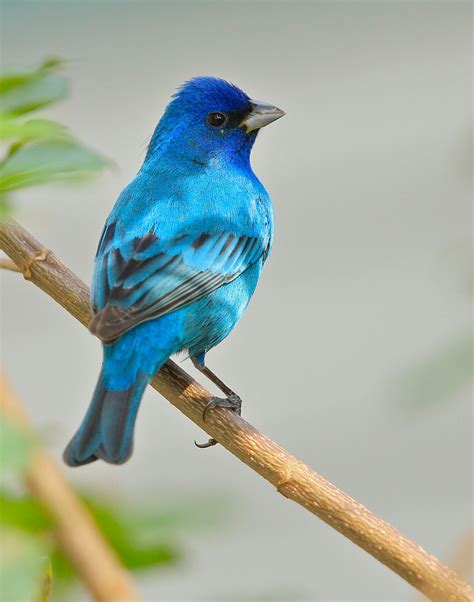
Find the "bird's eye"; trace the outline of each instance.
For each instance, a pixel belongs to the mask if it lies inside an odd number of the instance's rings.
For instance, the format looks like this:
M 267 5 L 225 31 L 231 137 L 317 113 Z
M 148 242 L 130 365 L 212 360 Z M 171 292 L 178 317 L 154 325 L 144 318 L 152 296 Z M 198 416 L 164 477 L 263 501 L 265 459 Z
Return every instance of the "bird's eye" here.
M 222 127 L 226 124 L 227 120 L 227 118 L 223 113 L 219 112 L 213 112 L 209 114 L 207 118 L 207 122 L 213 127 Z

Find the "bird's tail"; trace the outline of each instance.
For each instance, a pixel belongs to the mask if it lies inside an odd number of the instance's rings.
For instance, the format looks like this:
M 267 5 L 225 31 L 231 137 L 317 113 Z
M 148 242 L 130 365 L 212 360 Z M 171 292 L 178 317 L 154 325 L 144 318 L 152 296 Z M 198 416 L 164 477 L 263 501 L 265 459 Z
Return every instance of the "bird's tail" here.
M 133 438 L 134 426 L 140 402 L 145 389 L 152 376 L 138 370 L 132 383 L 128 388 L 117 390 L 112 389 L 108 386 L 103 367 L 88 410 L 80 427 L 64 451 L 63 457 L 66 464 L 75 467 L 100 459 L 113 464 L 121 464 L 127 461 L 131 455 L 133 448 Z

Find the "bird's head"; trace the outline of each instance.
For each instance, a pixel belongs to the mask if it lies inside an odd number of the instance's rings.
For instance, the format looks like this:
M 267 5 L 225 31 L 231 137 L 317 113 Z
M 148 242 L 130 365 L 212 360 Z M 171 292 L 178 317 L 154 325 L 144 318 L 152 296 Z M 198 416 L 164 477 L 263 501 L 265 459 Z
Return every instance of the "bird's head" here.
M 180 87 L 169 104 L 152 137 L 147 154 L 146 161 L 165 155 L 186 159 L 205 165 L 226 160 L 248 163 L 251 149 L 259 129 L 271 123 L 285 114 L 281 109 L 266 103 L 250 99 L 244 92 L 234 85 L 224 80 L 211 77 L 196 77 Z

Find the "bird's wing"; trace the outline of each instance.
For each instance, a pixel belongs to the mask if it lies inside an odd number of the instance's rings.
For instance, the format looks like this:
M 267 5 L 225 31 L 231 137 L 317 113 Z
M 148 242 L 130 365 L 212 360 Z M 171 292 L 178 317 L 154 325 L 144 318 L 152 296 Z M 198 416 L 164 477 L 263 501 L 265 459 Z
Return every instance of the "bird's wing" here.
M 89 329 L 105 342 L 111 342 L 135 325 L 160 316 L 188 305 L 234 279 L 266 254 L 270 244 L 270 234 L 263 233 L 255 236 L 234 234 L 228 231 L 181 234 L 168 241 L 160 240 L 152 230 L 141 237 L 129 238 L 128 241 L 116 236 L 115 224 L 109 224 L 104 230 L 97 255 L 92 297 L 94 316 Z

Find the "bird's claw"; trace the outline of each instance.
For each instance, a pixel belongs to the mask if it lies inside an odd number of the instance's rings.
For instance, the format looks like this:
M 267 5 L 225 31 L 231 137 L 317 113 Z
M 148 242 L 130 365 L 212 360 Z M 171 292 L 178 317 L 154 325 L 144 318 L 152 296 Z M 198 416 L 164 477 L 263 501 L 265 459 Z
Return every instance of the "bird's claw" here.
M 242 400 L 236 393 L 224 398 L 214 397 L 210 399 L 205 408 L 202 415 L 203 421 L 206 421 L 206 417 L 209 410 L 218 407 L 227 408 L 235 411 L 240 417 L 241 413 Z
M 208 442 L 200 444 L 195 441 L 194 442 L 195 446 L 201 449 L 203 449 L 214 446 L 215 445 L 218 443 L 215 439 L 211 438 L 208 441 Z
M 206 420 L 207 412 L 212 409 L 217 407 L 221 407 L 230 409 L 236 412 L 240 417 L 241 413 L 242 400 L 237 394 L 232 394 L 225 398 L 214 397 L 209 401 L 204 409 L 202 416 L 204 422 Z M 195 445 L 199 448 L 202 449 L 214 446 L 218 443 L 215 439 L 211 438 L 208 441 L 208 442 L 200 444 L 194 441 Z

